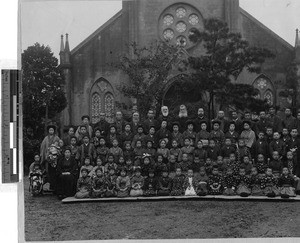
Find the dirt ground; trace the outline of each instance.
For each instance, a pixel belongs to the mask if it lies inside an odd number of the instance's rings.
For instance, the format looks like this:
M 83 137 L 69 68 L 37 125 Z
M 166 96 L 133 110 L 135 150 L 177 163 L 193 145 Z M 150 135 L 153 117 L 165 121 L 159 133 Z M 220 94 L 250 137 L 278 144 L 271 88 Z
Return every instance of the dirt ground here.
M 63 204 L 56 197 L 49 195 L 38 197 L 30 197 L 28 190 L 28 180 L 25 180 L 25 241 L 46 241 L 124 239 L 168 239 L 227 238 L 284 237 L 300 237 L 300 202 L 264 202 L 242 201 L 169 201 L 137 202 L 116 202 Z

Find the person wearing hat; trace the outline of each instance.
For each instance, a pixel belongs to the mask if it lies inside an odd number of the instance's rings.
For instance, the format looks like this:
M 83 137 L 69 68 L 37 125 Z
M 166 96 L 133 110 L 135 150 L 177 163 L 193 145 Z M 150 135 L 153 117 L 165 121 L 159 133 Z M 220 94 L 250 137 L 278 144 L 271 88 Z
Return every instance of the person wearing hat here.
M 182 133 L 179 132 L 180 128 L 180 126 L 179 122 L 176 122 L 176 121 L 172 123 L 172 127 L 171 140 L 172 141 L 176 140 L 178 145 L 178 147 L 182 147 L 183 145 L 183 137 Z
M 70 147 L 66 147 L 63 154 L 62 158 L 58 160 L 57 169 L 56 169 L 58 177 L 57 184 L 57 193 L 59 198 L 63 198 L 73 196 L 75 193 L 75 188 L 76 180 L 78 173 L 78 167 L 77 162 L 76 162 L 74 157 L 71 156 L 71 149 Z
M 50 146 L 54 144 L 57 145 L 60 139 L 56 134 L 56 130 L 57 130 L 55 125 L 48 125 L 47 127 L 47 131 L 48 133 L 43 140 L 40 147 L 40 154 L 41 160 L 42 162 L 46 160 L 47 159 L 49 154 L 49 150 L 48 150 Z
M 129 176 L 127 176 L 127 172 L 125 168 L 122 168 L 120 172 L 120 175 L 117 177 L 116 184 L 117 197 L 124 198 L 129 196 L 129 192 L 130 188 L 131 185 Z
M 131 185 L 130 196 L 133 197 L 138 197 L 143 195 L 143 191 L 142 189 L 144 185 L 144 178 L 141 174 L 141 170 L 138 166 L 134 171 L 134 175 L 131 179 Z
M 196 137 L 197 134 L 196 133 L 194 130 L 194 125 L 195 127 L 193 120 L 187 120 L 186 125 L 187 129 L 183 132 L 183 136 L 184 138 L 188 137 L 191 141 L 191 146 L 194 146 L 195 145 Z
M 82 125 L 86 127 L 86 132 L 90 135 L 88 136 L 92 137 L 93 131 L 92 127 L 90 125 L 90 117 L 87 115 L 83 115 L 81 118 L 82 123 L 79 125 Z M 78 126 L 77 131 L 76 129 L 75 135 L 77 138 L 80 134 L 80 126 Z
M 253 144 L 256 140 L 256 136 L 254 131 L 251 128 L 251 121 L 247 120 L 244 120 L 243 123 L 243 127 L 244 129 L 239 137 L 245 141 L 245 145 L 250 149 L 251 149 Z
M 210 138 L 208 139 L 213 140 L 217 143 L 216 144 L 220 146 L 224 141 L 225 136 L 223 132 L 223 131 L 220 130 L 220 126 L 221 122 L 218 120 L 213 120 L 212 123 L 212 131 L 210 133 Z

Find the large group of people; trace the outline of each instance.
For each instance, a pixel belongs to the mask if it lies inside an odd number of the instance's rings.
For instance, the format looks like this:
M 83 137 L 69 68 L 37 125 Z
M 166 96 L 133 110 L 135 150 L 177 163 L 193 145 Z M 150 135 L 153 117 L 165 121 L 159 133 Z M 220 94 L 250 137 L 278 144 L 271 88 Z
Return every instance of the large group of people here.
M 300 121 L 300 111 L 294 118 L 289 108 L 285 108 L 285 115 L 283 119 L 276 115 L 275 107 L 271 107 L 268 111 L 260 111 L 259 116 L 253 120 L 250 112 L 244 112 L 242 119 L 236 111 L 231 111 L 231 119 L 225 117 L 224 111 L 218 111 L 216 119 L 210 120 L 205 116 L 204 108 L 199 108 L 197 116 L 189 116 L 185 106 L 181 104 L 178 117 L 171 119 L 167 107 L 163 106 L 160 114 L 156 119 L 153 110 L 148 111 L 147 118 L 142 121 L 138 112 L 134 112 L 130 121 L 125 121 L 120 111 L 116 111 L 114 123 L 110 124 L 105 119 L 105 113 L 100 113 L 100 120 L 95 124 L 90 124 L 90 118 L 86 115 L 82 116 L 82 124 L 76 127 L 70 126 L 67 133 L 60 139 L 56 134 L 57 128 L 51 125 L 47 127 L 48 134 L 44 139 L 40 147 L 40 151 L 34 155 L 34 161 L 30 167 L 30 177 L 38 178 L 37 174 L 44 175 L 44 181 L 39 184 L 50 183 L 50 189 L 60 198 L 72 196 L 79 198 L 158 196 L 173 196 L 238 195 L 245 197 L 250 195 L 274 197 L 279 196 L 286 198 L 296 196 L 300 191 L 300 141 L 299 137 Z

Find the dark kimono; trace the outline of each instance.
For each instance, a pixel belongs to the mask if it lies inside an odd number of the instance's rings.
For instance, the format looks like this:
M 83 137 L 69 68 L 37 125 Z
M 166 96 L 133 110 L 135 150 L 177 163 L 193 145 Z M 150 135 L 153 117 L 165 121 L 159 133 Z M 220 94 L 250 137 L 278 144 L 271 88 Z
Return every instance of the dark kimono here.
M 100 157 L 100 158 L 104 165 L 106 162 L 106 158 L 109 152 L 109 148 L 105 146 L 99 146 L 97 147 L 96 148 L 96 156 L 99 157 Z
M 106 191 L 105 196 L 108 197 L 113 197 L 117 196 L 116 187 L 116 183 L 117 177 L 116 175 L 110 176 L 109 174 L 106 178 Z
M 276 178 L 272 175 L 270 176 L 266 175 L 261 179 L 262 187 L 264 194 L 265 195 L 269 197 L 274 197 L 279 195 L 280 194 L 279 190 L 277 186 L 277 182 L 278 182 Z
M 196 190 L 197 195 L 199 196 L 203 196 L 207 195 L 208 191 L 207 184 L 208 186 L 208 181 L 209 179 L 207 175 L 201 176 L 199 175 L 197 179 L 198 184 Z
M 106 180 L 104 176 L 99 177 L 97 176 L 92 179 L 92 184 L 91 197 L 96 198 L 101 198 L 105 196 L 106 189 L 107 185 L 106 184 Z
M 89 198 L 90 196 L 92 185 L 92 181 L 90 177 L 88 176 L 86 177 L 80 177 L 77 182 L 77 193 L 75 194 L 75 198 L 80 199 L 85 198 Z
M 63 158 L 62 159 L 58 161 L 57 168 L 57 194 L 67 196 L 67 197 L 72 196 L 75 194 L 76 185 L 76 181 L 78 174 L 78 167 L 74 157 L 70 157 L 69 159 Z M 70 173 L 68 174 L 62 174 L 64 173 Z
M 210 177 L 209 175 L 208 186 L 208 194 L 213 195 L 221 195 L 223 191 L 222 178 L 220 175 L 211 175 Z
M 169 196 L 171 191 L 172 181 L 172 179 L 168 177 L 163 177 L 161 176 L 158 181 L 158 190 L 157 195 L 160 196 Z
M 295 186 L 294 188 L 295 181 L 292 175 L 284 175 L 282 174 L 278 181 L 278 185 L 280 190 L 280 195 L 285 198 L 290 197 L 294 197 L 296 196 L 295 191 Z
M 144 182 L 143 191 L 144 189 L 144 196 L 148 197 L 155 196 L 156 196 L 157 189 L 158 183 L 157 178 L 153 177 L 147 177 Z
M 251 193 L 250 186 L 251 182 L 250 178 L 246 175 L 243 176 L 239 175 L 238 175 L 236 179 L 237 190 L 236 193 L 242 197 L 246 197 L 250 195 L 251 195 Z
M 184 184 L 185 176 L 183 175 L 179 175 L 181 176 L 174 175 L 176 176 L 172 179 L 172 183 L 171 196 L 180 196 L 184 194 L 184 186 L 183 188 Z
M 236 181 L 236 179 L 234 175 L 233 174 L 231 175 L 225 175 L 223 179 L 224 192 L 223 193 L 224 195 L 229 196 L 235 195 Z

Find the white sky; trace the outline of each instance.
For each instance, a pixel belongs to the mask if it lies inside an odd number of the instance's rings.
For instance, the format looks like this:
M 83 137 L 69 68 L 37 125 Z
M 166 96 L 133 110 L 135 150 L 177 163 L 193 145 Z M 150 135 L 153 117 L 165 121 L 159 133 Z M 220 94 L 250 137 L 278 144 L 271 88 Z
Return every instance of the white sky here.
M 70 48 L 72 49 L 87 37 L 100 26 L 121 9 L 121 1 L 116 0 L 104 1 L 43 1 L 35 2 L 24 0 L 21 8 L 22 48 L 23 50 L 37 42 L 50 46 L 55 55 L 58 56 L 60 44 L 60 35 L 68 32 L 69 36 Z M 300 26 L 300 0 L 240 0 L 240 6 L 243 8 L 284 39 L 294 46 L 295 40 L 295 29 Z

